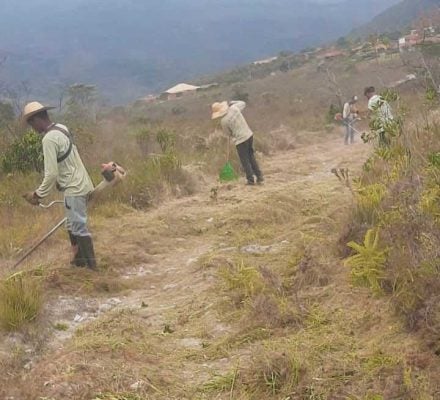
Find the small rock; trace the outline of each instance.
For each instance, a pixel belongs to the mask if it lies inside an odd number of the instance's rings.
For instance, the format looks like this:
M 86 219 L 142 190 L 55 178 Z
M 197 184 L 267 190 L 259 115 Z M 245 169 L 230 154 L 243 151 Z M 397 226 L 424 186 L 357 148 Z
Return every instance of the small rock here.
M 176 288 L 177 287 L 179 286 L 176 284 L 167 284 L 169 285 L 165 285 L 163 288 L 163 290 L 167 290 Z
M 78 323 L 83 321 L 84 319 L 84 317 L 78 314 L 76 316 L 75 314 L 74 321 L 74 322 Z
M 182 346 L 186 348 L 193 349 L 199 348 L 202 347 L 202 341 L 196 338 L 184 338 L 179 341 Z
M 240 247 L 240 252 L 244 253 L 253 254 L 263 254 L 271 252 L 273 249 L 273 247 L 269 245 L 269 246 L 252 245 L 248 245 L 241 248 Z
M 26 370 L 31 370 L 33 365 L 33 363 L 34 362 L 30 361 L 29 362 L 25 364 L 23 368 Z
M 143 381 L 138 381 L 134 383 L 135 384 L 130 385 L 130 389 L 134 390 L 138 390 L 144 383 Z
M 108 300 L 108 303 L 112 305 L 118 305 L 122 303 L 122 301 L 118 298 L 112 298 Z
M 208 223 L 212 223 L 214 220 L 214 218 L 212 217 L 207 220 Z
M 111 304 L 106 303 L 99 305 L 99 311 L 102 312 L 107 312 L 111 310 L 113 308 Z

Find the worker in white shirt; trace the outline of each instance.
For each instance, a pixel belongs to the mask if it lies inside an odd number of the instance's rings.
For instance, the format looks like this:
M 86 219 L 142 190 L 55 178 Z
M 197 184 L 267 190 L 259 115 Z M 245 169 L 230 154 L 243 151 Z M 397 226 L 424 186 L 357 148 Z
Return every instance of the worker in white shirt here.
M 350 100 L 345 103 L 343 109 L 343 122 L 346 127 L 346 133 L 344 141 L 345 145 L 352 144 L 354 143 L 354 128 L 353 126 L 356 120 L 358 120 L 358 111 L 356 107 L 356 104 L 358 100 L 358 96 L 353 96 Z

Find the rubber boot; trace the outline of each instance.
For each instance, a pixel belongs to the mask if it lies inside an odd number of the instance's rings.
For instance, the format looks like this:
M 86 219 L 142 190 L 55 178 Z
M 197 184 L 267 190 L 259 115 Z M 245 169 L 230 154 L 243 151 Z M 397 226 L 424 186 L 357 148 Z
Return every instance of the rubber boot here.
M 80 251 L 82 256 L 85 263 L 89 269 L 95 270 L 97 269 L 93 243 L 92 238 L 89 236 L 78 236 L 77 239 Z
M 73 266 L 79 267 L 83 267 L 86 265 L 86 261 L 82 255 L 80 247 L 79 248 L 77 237 L 73 235 L 71 231 L 68 231 L 69 237 L 70 239 L 73 256 L 73 257 L 70 263 Z

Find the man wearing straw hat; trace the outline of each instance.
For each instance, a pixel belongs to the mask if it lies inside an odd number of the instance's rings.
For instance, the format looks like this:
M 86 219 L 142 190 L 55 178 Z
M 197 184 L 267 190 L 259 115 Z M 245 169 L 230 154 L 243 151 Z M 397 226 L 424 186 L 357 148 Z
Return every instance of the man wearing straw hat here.
M 245 101 L 233 101 L 229 103 L 227 101 L 212 104 L 212 120 L 221 119 L 220 123 L 225 134 L 231 136 L 236 147 L 241 163 L 246 175 L 248 185 L 255 185 L 255 176 L 257 184 L 262 184 L 264 180 L 263 175 L 256 160 L 253 145 L 253 133 L 242 114 L 242 112 L 246 106 Z
M 87 267 L 91 269 L 96 269 L 96 262 L 92 238 L 87 226 L 87 202 L 89 194 L 94 190 L 93 184 L 85 168 L 69 131 L 64 125 L 52 123 L 47 111 L 54 108 L 45 106 L 38 102 L 31 102 L 24 107 L 23 118 L 36 132 L 43 136 L 42 142 L 44 159 L 44 178 L 38 189 L 23 196 L 31 205 L 38 205 L 41 199 L 49 195 L 54 186 L 64 193 L 66 220 L 67 228 L 72 246 L 73 256 L 72 265 L 80 267 Z

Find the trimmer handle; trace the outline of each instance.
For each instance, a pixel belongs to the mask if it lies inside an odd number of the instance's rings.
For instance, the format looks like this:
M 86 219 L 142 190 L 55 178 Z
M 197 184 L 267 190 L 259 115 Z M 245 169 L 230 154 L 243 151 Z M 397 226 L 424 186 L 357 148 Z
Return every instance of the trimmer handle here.
M 44 209 L 48 209 L 57 204 L 64 204 L 64 201 L 60 200 L 56 200 L 58 201 L 53 201 L 47 204 L 39 203 L 39 206 Z

